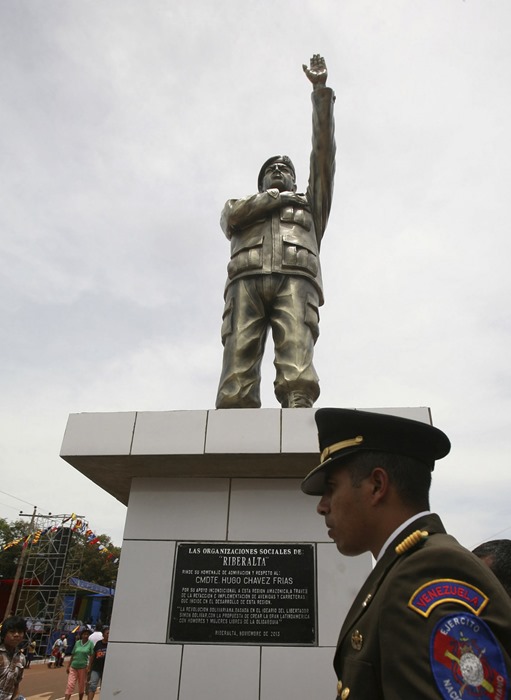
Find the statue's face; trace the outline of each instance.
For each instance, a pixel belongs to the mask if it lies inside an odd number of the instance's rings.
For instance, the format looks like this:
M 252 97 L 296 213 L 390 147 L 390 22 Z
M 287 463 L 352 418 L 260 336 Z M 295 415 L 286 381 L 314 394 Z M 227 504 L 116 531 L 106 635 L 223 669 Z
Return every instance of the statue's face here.
M 262 183 L 263 187 L 263 191 L 273 188 L 277 188 L 280 192 L 289 191 L 296 191 L 296 185 L 294 175 L 292 169 L 284 163 L 280 162 L 276 162 L 271 164 L 265 169 Z

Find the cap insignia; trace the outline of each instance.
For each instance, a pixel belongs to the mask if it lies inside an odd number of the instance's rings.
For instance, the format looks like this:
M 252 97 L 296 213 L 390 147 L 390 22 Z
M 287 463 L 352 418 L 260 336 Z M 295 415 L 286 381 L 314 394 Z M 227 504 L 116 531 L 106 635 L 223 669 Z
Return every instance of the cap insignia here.
M 334 453 L 340 450 L 348 447 L 359 446 L 364 440 L 363 436 L 360 435 L 354 438 L 338 442 L 326 447 L 322 452 L 320 458 L 320 462 L 321 464 L 325 461 Z

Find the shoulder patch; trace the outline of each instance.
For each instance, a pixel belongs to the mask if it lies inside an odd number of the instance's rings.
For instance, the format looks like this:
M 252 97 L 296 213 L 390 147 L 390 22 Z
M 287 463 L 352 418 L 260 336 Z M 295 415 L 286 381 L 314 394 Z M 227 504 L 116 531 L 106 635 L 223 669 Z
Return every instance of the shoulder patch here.
M 437 623 L 430 640 L 430 660 L 432 672 L 440 694 L 446 700 L 461 700 L 467 698 L 492 698 L 492 700 L 506 700 L 509 684 L 509 680 L 503 656 L 497 640 L 485 622 L 470 613 L 446 616 Z
M 442 603 L 453 602 L 457 603 L 465 607 L 478 616 L 486 605 L 489 599 L 484 593 L 477 588 L 462 581 L 450 579 L 436 579 L 428 582 L 415 591 L 408 602 L 408 607 L 427 618 L 433 609 Z

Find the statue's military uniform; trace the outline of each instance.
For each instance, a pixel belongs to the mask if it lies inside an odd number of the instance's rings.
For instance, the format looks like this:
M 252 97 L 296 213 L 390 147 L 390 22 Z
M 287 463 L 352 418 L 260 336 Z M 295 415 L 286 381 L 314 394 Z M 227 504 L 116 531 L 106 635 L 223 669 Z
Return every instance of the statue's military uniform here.
M 421 700 L 490 698 L 497 700 L 508 698 L 511 669 L 511 600 L 489 568 L 446 533 L 438 516 L 431 514 L 419 517 L 392 542 L 358 594 L 342 626 L 334 662 L 338 679 L 337 696 L 373 700 Z M 395 547 L 404 540 L 403 553 L 396 553 Z M 406 538 L 413 532 L 418 533 L 407 542 Z
M 319 381 L 312 362 L 314 346 L 319 334 L 319 307 L 323 302 L 323 295 L 319 253 L 331 206 L 335 160 L 334 124 L 333 113 L 334 93 L 328 86 L 313 90 L 313 132 L 309 182 L 306 194 L 285 194 L 286 201 L 279 205 L 281 194 L 277 188 L 263 191 L 247 198 L 227 201 L 221 216 L 221 226 L 231 245 L 231 257 L 228 268 L 222 329 L 222 341 L 224 346 L 223 365 L 216 404 L 217 408 L 260 407 L 260 369 L 268 328 L 271 326 L 275 348 L 275 393 L 282 406 L 295 405 L 290 397 L 301 397 L 310 406 L 319 395 Z

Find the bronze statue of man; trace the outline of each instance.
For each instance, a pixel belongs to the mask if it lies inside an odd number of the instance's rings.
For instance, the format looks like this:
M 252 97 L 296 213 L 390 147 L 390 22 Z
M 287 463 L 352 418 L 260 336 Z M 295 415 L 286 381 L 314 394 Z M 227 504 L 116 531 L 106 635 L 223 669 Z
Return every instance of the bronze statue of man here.
M 216 402 L 216 408 L 257 408 L 261 406 L 260 395 L 261 363 L 268 330 L 271 326 L 274 345 L 276 376 L 274 383 L 276 397 L 283 408 L 311 407 L 320 394 L 318 377 L 313 365 L 314 346 L 319 334 L 319 306 L 324 304 L 319 253 L 331 206 L 335 165 L 335 149 L 333 107 L 335 96 L 332 89 L 326 86 L 327 68 L 323 58 L 316 54 L 303 69 L 312 84 L 313 123 L 309 183 L 305 194 L 297 193 L 295 170 L 289 157 L 281 155 L 271 157 L 263 164 L 258 177 L 258 193 L 242 199 L 231 199 L 226 203 L 221 216 L 221 227 L 231 243 L 231 256 L 224 296 L 225 304 L 222 327 L 223 365 Z

